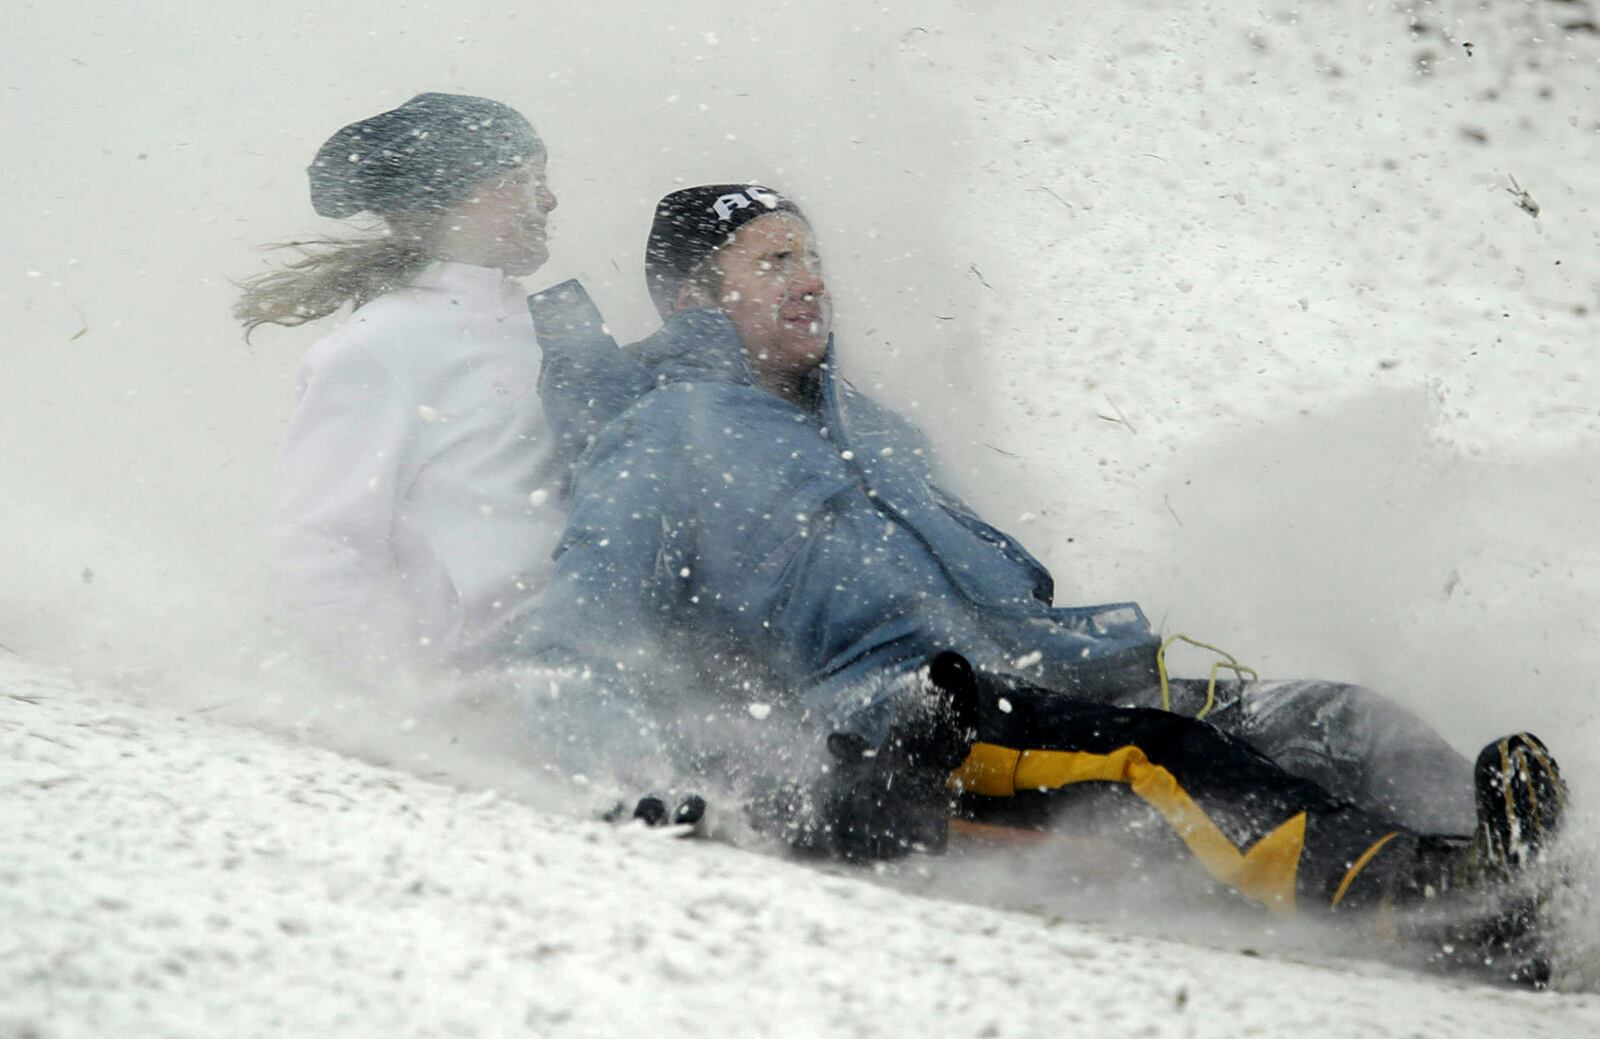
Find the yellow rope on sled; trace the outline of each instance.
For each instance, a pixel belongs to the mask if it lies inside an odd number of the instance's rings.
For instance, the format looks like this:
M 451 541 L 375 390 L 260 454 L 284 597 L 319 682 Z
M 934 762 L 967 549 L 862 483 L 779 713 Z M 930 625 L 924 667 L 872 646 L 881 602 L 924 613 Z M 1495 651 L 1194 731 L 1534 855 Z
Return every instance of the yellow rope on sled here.
M 1162 642 L 1156 655 L 1160 682 L 1162 710 L 1172 711 L 1169 678 L 1165 660 L 1167 648 L 1175 642 L 1181 641 L 1196 647 L 1210 651 L 1224 658 L 1213 663 L 1207 688 L 1205 704 L 1195 716 L 1198 720 L 1205 718 L 1215 705 L 1215 692 L 1218 672 L 1225 668 L 1231 670 L 1242 681 L 1247 674 L 1251 680 L 1259 680 L 1258 674 L 1254 669 L 1239 663 L 1233 655 L 1218 647 L 1195 639 L 1183 634 L 1175 634 Z

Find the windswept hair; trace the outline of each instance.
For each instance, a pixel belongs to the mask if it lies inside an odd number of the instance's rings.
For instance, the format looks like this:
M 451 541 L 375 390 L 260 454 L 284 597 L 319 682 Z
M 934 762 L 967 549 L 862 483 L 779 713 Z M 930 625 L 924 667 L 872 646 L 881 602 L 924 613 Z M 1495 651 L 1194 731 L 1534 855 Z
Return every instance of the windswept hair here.
M 385 216 L 386 229 L 376 236 L 319 238 L 269 245 L 268 249 L 295 249 L 301 257 L 273 270 L 243 280 L 232 314 L 244 324 L 246 338 L 263 323 L 294 327 L 328 316 L 348 304 L 358 308 L 380 295 L 406 285 L 434 256 L 434 239 L 442 219 L 442 211 L 434 210 L 423 213 Z

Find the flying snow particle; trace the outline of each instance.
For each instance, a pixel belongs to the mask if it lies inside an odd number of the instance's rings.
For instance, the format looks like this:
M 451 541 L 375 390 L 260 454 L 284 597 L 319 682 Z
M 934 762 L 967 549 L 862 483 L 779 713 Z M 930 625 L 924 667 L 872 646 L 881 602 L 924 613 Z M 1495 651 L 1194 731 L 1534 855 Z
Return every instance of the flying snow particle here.
M 756 720 L 764 720 L 770 715 L 772 708 L 770 704 L 762 703 L 752 703 L 747 706 L 748 713 Z
M 540 488 L 531 492 L 529 496 L 530 503 L 535 506 L 539 506 L 543 504 L 548 500 L 549 494 L 548 490 L 544 488 Z
M 1010 714 L 1013 710 L 1013 706 L 1010 700 L 1003 697 L 998 699 L 997 706 L 1002 713 Z
M 418 416 L 422 421 L 430 423 L 438 421 L 439 415 L 437 410 L 427 405 L 419 405 L 417 410 Z
M 1036 650 L 1017 658 L 1013 662 L 1014 666 L 1020 669 L 1024 669 L 1032 667 L 1040 663 L 1042 659 L 1042 651 Z

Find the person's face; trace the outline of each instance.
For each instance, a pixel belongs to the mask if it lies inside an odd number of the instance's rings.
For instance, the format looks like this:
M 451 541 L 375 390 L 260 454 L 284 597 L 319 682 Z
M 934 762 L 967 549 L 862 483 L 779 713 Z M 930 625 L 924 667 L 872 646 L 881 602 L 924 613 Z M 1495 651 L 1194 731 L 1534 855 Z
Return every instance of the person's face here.
M 514 277 L 533 273 L 548 260 L 547 227 L 548 214 L 557 206 L 557 199 L 548 185 L 545 155 L 535 155 L 514 169 L 485 181 L 471 192 L 456 208 L 459 220 L 470 226 L 457 226 L 478 240 L 487 266 L 498 266 Z
M 832 319 L 832 309 L 810 228 L 801 218 L 789 213 L 771 213 L 746 224 L 714 255 L 713 262 L 720 275 L 720 296 L 717 303 L 738 331 L 744 350 L 758 376 L 792 377 L 810 372 L 823 360 Z

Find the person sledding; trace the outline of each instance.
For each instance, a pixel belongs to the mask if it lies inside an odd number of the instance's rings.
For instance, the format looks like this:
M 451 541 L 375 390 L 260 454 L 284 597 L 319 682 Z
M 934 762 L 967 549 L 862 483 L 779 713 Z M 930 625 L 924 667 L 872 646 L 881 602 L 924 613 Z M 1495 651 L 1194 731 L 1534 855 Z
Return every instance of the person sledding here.
M 569 520 L 537 621 L 521 636 L 520 655 L 585 675 L 580 711 L 602 741 L 652 735 L 685 772 L 745 781 L 757 822 L 798 846 L 863 860 L 943 846 L 954 796 L 965 817 L 1016 822 L 1023 801 L 1046 826 L 1055 807 L 1090 796 L 1131 795 L 1215 880 L 1276 911 L 1313 910 L 1381 925 L 1420 907 L 1452 906 L 1442 930 L 1508 975 L 1539 983 L 1548 972 L 1525 894 L 1565 810 L 1566 788 L 1547 748 L 1528 733 L 1494 742 L 1470 763 L 1411 713 L 1365 689 L 1333 683 L 1179 680 L 1166 675 L 1162 642 L 1134 603 L 1057 608 L 1052 577 L 1025 549 L 942 488 L 931 450 L 910 423 L 840 379 L 833 357 L 832 306 L 812 228 L 792 200 L 760 184 L 717 184 L 674 191 L 659 203 L 644 257 L 650 293 L 666 325 L 628 350 L 618 350 L 580 286 L 568 282 L 529 301 L 546 355 L 541 387 L 547 413 L 573 465 Z M 748 710 L 769 721 L 764 739 L 735 723 Z
M 558 202 L 549 185 L 547 146 L 521 112 L 489 98 L 432 92 L 338 129 L 319 147 L 306 171 L 311 205 L 319 216 L 347 220 L 365 215 L 377 228 L 295 244 L 298 259 L 246 279 L 235 312 L 248 332 L 264 325 L 298 326 L 352 310 L 344 322 L 310 349 L 296 377 L 296 404 L 279 451 L 273 549 L 292 623 L 337 661 L 358 664 L 357 675 L 384 676 L 416 668 L 452 673 L 501 656 L 503 633 L 530 611 L 542 588 L 561 523 L 559 464 L 535 389 L 541 355 L 517 279 L 537 271 L 548 260 L 547 224 Z

